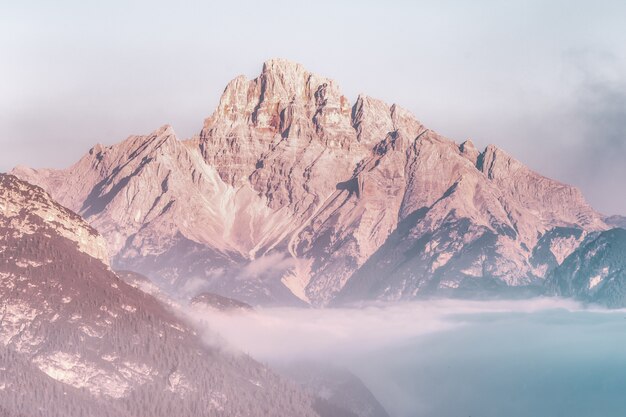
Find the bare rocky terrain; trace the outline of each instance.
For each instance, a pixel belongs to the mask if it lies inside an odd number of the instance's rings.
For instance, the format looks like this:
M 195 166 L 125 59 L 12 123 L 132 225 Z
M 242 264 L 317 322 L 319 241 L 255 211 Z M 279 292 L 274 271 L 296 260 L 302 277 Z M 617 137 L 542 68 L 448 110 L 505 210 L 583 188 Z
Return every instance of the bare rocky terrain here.
M 113 267 L 143 273 L 168 291 L 191 298 L 205 291 L 259 305 L 317 306 L 368 299 L 403 300 L 435 294 L 467 294 L 497 291 L 501 288 L 542 287 L 548 274 L 576 249 L 587 235 L 612 227 L 585 200 L 579 190 L 536 173 L 495 145 L 479 151 L 470 140 L 458 144 L 425 127 L 407 110 L 361 94 L 352 104 L 333 80 L 308 72 L 302 65 L 279 59 L 266 61 L 259 76 L 251 80 L 241 75 L 228 84 L 214 113 L 206 119 L 198 136 L 181 141 L 167 124 L 146 136 L 133 136 L 113 146 L 97 145 L 71 167 L 60 170 L 17 167 L 12 173 L 47 190 L 56 200 L 80 214 L 107 239 Z

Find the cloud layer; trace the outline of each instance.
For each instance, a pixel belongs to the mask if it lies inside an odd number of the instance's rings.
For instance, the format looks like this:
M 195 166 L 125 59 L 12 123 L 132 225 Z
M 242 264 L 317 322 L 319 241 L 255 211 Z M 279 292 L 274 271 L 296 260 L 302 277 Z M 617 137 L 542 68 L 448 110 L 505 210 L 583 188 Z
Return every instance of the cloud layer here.
M 573 301 L 545 298 L 529 300 L 493 301 L 432 300 L 400 304 L 378 304 L 359 308 L 318 310 L 277 308 L 261 309 L 251 313 L 233 314 L 197 309 L 190 313 L 210 344 L 229 347 L 243 351 L 262 361 L 277 364 L 302 360 L 324 362 L 347 368 L 361 378 L 393 417 L 459 416 L 510 417 L 549 417 L 560 415 L 571 417 L 619 417 L 623 411 L 623 390 L 626 386 L 626 354 L 623 349 L 626 338 L 626 311 L 583 308 Z
M 464 325 L 457 317 L 488 313 L 529 313 L 551 309 L 564 309 L 573 311 L 580 308 L 578 303 L 567 300 L 547 298 L 540 298 L 531 300 L 513 301 L 509 300 L 503 301 L 435 300 L 419 302 L 371 304 L 363 307 L 315 309 L 299 308 L 259 308 L 252 312 L 220 313 L 199 307 L 188 314 L 211 336 L 215 333 L 219 334 L 236 349 L 244 351 L 263 360 L 293 359 L 317 359 L 330 356 L 334 357 L 341 356 L 350 357 L 357 351 L 362 353 L 400 345 L 420 336 L 448 330 Z

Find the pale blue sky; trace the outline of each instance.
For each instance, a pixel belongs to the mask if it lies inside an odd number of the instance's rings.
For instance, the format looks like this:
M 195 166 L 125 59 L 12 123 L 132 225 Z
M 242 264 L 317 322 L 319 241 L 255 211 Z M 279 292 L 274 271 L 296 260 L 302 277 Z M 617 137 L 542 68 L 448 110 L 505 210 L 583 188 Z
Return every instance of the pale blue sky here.
M 181 138 L 193 135 L 213 110 L 226 83 L 239 74 L 258 75 L 263 61 L 271 57 L 283 57 L 300 62 L 313 71 L 336 79 L 351 101 L 362 92 L 408 108 L 426 125 L 458 141 L 471 137 L 478 145 L 497 144 L 543 174 L 580 186 L 593 205 L 605 213 L 626 213 L 626 1 L 311 1 L 279 1 L 179 2 L 153 1 L 0 1 L 0 171 L 18 164 L 59 167 L 69 165 L 96 143 L 112 144 L 132 134 L 145 134 L 163 124 L 171 123 Z

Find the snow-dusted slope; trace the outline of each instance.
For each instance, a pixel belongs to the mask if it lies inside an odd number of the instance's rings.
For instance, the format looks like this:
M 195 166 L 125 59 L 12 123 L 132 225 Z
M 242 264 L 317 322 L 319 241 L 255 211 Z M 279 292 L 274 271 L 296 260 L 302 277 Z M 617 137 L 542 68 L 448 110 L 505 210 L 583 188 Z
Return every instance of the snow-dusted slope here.
M 255 303 L 327 304 L 339 294 L 349 299 L 368 297 L 392 299 L 416 297 L 420 292 L 471 286 L 485 279 L 508 285 L 523 285 L 543 279 L 550 267 L 532 254 L 541 237 L 555 228 L 575 228 L 584 234 L 607 228 L 600 215 L 587 204 L 578 190 L 537 174 L 493 145 L 481 152 L 469 141 L 458 144 L 428 129 L 403 108 L 360 95 L 352 106 L 332 80 L 312 74 L 300 65 L 284 60 L 269 60 L 258 77 L 250 81 L 241 75 L 228 84 L 216 111 L 205 120 L 201 133 L 189 141 L 179 141 L 169 125 L 145 136 L 133 136 L 115 146 L 97 146 L 73 166 L 64 170 L 15 169 L 13 173 L 48 190 L 57 200 L 83 215 L 108 241 L 115 266 L 138 271 L 182 293 L 209 291 Z M 575 249 L 579 241 L 562 240 L 554 256 L 561 259 Z
M 40 189 L 8 175 L 0 175 L 0 331 L 0 412 L 13 416 L 43 417 L 116 416 L 268 416 L 317 416 L 313 398 L 246 356 L 205 346 L 191 328 L 168 311 L 153 298 L 126 284 L 109 269 L 105 258 L 96 258 L 106 251 L 103 239 L 78 216 L 55 203 Z

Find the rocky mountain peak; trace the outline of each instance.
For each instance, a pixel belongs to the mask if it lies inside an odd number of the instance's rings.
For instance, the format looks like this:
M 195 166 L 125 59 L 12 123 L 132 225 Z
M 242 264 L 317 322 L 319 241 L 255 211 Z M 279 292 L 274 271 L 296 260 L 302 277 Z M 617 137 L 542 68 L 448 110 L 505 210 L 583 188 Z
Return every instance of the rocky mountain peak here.
M 264 62 L 261 74 L 253 80 L 249 80 L 244 76 L 239 76 L 229 82 L 220 100 L 218 108 L 214 114 L 205 121 L 205 129 L 211 129 L 224 122 L 231 128 L 236 121 L 245 122 L 252 121 L 254 128 L 283 133 L 290 127 L 290 121 L 284 119 L 293 117 L 295 112 L 307 119 L 326 114 L 332 108 L 342 114 L 349 115 L 351 107 L 348 100 L 342 94 L 334 81 L 309 72 L 300 64 L 282 59 L 272 59 Z M 336 122 L 331 116 L 326 122 Z
M 199 137 L 199 144 L 202 155 L 209 164 L 216 167 L 221 179 L 232 185 L 241 184 L 257 170 L 263 169 L 265 162 L 277 153 L 287 153 L 295 155 L 310 151 L 318 153 L 325 149 L 350 149 L 357 141 L 356 131 L 352 126 L 352 108 L 349 101 L 342 93 L 334 81 L 307 71 L 302 65 L 280 59 L 273 59 L 266 62 L 260 75 L 252 80 L 239 76 L 229 83 L 222 96 L 217 110 L 206 120 Z
M 261 73 L 257 79 L 261 82 L 261 101 L 266 101 L 270 103 L 275 103 L 308 102 L 313 98 L 316 91 L 322 84 L 331 82 L 308 71 L 300 64 L 281 59 L 273 59 L 265 62 Z
M 461 151 L 462 155 L 469 159 L 475 166 L 477 164 L 480 153 L 477 149 L 472 141 L 468 139 L 459 146 L 459 150 Z
M 471 141 L 458 144 L 425 127 L 407 110 L 361 94 L 352 107 L 333 80 L 308 72 L 302 65 L 279 59 L 267 60 L 257 78 L 237 77 L 228 84 L 213 115 L 207 119 L 200 134 L 191 141 L 180 142 L 167 124 L 146 136 L 132 136 L 116 146 L 98 147 L 65 171 L 16 169 L 16 174 L 49 190 L 62 204 L 84 215 L 107 239 L 117 266 L 145 273 L 177 288 L 188 277 L 200 277 L 208 291 L 258 304 L 286 300 L 325 305 L 350 281 L 361 282 L 382 298 L 415 297 L 425 284 L 453 288 L 483 277 L 517 285 L 543 278 L 548 264 L 539 267 L 531 258 L 540 238 L 557 227 L 589 232 L 608 228 L 601 216 L 590 207 L 576 188 L 543 177 L 492 144 L 480 153 Z M 577 239 L 561 239 L 555 259 L 562 259 L 578 245 Z M 398 284 L 385 286 L 391 274 Z
M 299 72 L 302 73 L 307 72 L 303 66 L 299 63 L 287 59 L 281 58 L 270 58 L 263 63 L 262 70 L 262 74 L 271 73 L 279 73 L 286 74 Z
M 263 69 L 257 80 L 261 81 L 262 93 L 261 101 L 312 104 L 321 105 L 324 100 L 333 99 L 343 97 L 338 87 L 334 81 L 328 78 L 313 73 L 305 69 L 301 64 L 283 59 L 270 59 L 263 64 Z
M 394 124 L 390 107 L 383 101 L 364 95 L 359 95 L 352 110 L 352 123 L 357 133 L 358 140 L 364 144 L 373 145 L 378 142 L 388 134 L 396 130 Z
M 542 222 L 571 226 L 578 225 L 590 230 L 605 230 L 607 226 L 600 215 L 588 205 L 579 189 L 543 176 L 534 171 L 495 145 L 488 145 L 485 150 L 478 158 L 477 167 L 495 184 L 506 194 L 516 197 L 521 206 L 533 213 L 527 216 L 538 215 Z
M 526 168 L 504 151 L 492 144 L 489 144 L 480 156 L 479 167 L 490 179 L 494 179 L 506 177 L 511 170 L 516 171 L 521 168 Z

